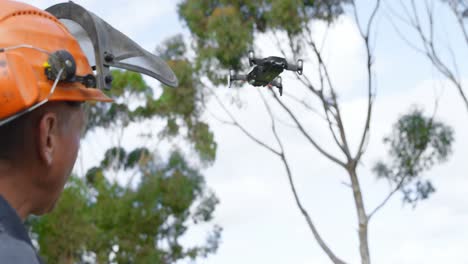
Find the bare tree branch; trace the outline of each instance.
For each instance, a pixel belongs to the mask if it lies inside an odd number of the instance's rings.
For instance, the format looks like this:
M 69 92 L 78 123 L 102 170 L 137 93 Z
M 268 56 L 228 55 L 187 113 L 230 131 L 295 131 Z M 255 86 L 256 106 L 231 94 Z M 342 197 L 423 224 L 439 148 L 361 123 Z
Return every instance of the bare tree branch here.
M 225 120 L 219 117 L 215 114 L 207 107 L 205 107 L 206 110 L 214 119 L 223 124 L 230 125 L 231 125 L 235 126 L 236 124 L 234 122 Z
M 276 150 L 275 149 L 264 142 L 260 140 L 254 136 L 239 123 L 232 114 L 226 107 L 216 94 L 209 86 L 205 84 L 205 86 L 215 98 L 217 102 L 222 108 L 232 121 L 233 125 L 237 127 L 247 136 L 253 141 L 259 145 L 265 148 L 270 151 L 276 155 L 280 156 L 280 152 Z
M 409 20 L 411 28 L 416 31 L 423 47 L 423 53 L 437 70 L 453 84 L 458 92 L 468 112 L 468 97 L 465 92 L 454 55 L 452 57 L 453 70 L 444 62 L 440 56 L 440 53 L 436 50 L 434 37 L 435 35 L 434 30 L 435 24 L 433 10 L 434 1 L 429 4 L 426 0 L 424 10 L 426 11 L 428 32 L 427 34 L 423 29 L 424 25 L 422 21 L 415 1 L 411 0 L 410 5 L 411 6 L 410 10 L 400 0 L 400 4 L 405 13 L 406 17 L 405 21 Z M 468 36 L 466 28 L 461 15 L 457 9 L 457 3 L 453 2 L 448 2 L 448 4 L 458 22 L 462 34 L 465 40 L 465 44 L 468 44 Z M 406 38 L 402 38 L 407 44 L 410 43 Z M 452 55 L 453 51 L 449 47 L 449 51 Z M 415 45 L 410 44 L 411 48 Z
M 343 143 L 338 140 L 336 133 L 333 127 L 337 125 L 340 129 L 341 137 L 345 139 L 343 126 L 339 124 L 338 125 L 330 119 L 330 112 L 336 120 L 336 115 L 330 111 L 329 102 L 324 98 L 323 93 L 323 81 L 322 66 L 319 69 L 322 88 L 318 91 L 314 88 L 307 76 L 304 76 L 304 78 L 300 78 L 296 75 L 299 80 L 314 93 L 314 95 L 318 96 L 322 102 L 325 114 L 325 117 L 323 117 L 313 108 L 312 108 L 302 100 L 300 100 L 292 96 L 288 96 L 298 102 L 299 102 L 308 109 L 322 117 L 327 123 L 334 140 L 338 147 L 345 153 L 347 153 L 347 150 Z M 279 47 L 281 52 L 283 56 L 286 56 L 286 52 L 283 49 L 275 31 L 274 33 L 275 39 L 278 47 Z M 293 44 L 291 39 L 289 37 L 289 45 L 294 55 L 294 49 Z
M 394 20 L 393 17 L 396 17 L 400 19 L 399 17 L 391 7 L 388 7 L 389 11 L 390 9 L 390 14 L 386 13 L 386 16 L 392 26 L 392 27 L 400 38 L 401 39 L 405 42 L 405 44 L 417 52 L 422 54 L 423 55 L 427 54 L 426 53 L 423 49 L 421 49 L 415 45 L 401 32 L 400 28 L 396 25 Z
M 336 111 L 335 116 L 336 122 L 338 126 L 341 140 L 342 144 L 339 144 L 340 148 L 342 149 L 348 160 L 350 160 L 351 156 L 342 119 L 335 90 L 330 77 L 329 72 L 320 52 L 316 45 L 314 41 L 309 41 L 309 43 L 313 49 L 314 53 L 318 60 L 321 70 L 323 70 L 324 75 L 331 93 L 331 98 L 333 102 L 333 107 Z M 324 103 L 325 111 L 328 111 L 329 102 L 328 102 L 327 98 L 323 97 L 323 88 L 319 95 Z
M 305 129 L 302 124 L 297 118 L 293 112 L 278 98 L 276 94 L 273 94 L 273 95 L 275 99 L 284 110 L 288 113 L 291 118 L 296 124 L 298 127 L 300 131 L 317 150 L 323 155 L 332 161 L 339 165 L 343 167 L 347 167 L 345 163 L 329 153 L 320 146 L 308 133 Z
M 268 103 L 261 92 L 259 90 L 259 93 L 263 101 L 269 115 L 271 119 L 272 125 L 272 130 L 277 142 L 280 147 L 281 151 L 280 157 L 286 170 L 291 189 L 293 193 L 296 203 L 299 209 L 306 220 L 309 227 L 319 245 L 322 249 L 327 255 L 333 263 L 338 264 L 345 264 L 345 262 L 336 256 L 320 235 L 309 214 L 302 204 L 298 194 L 292 177 L 292 173 L 288 162 L 286 156 L 283 144 L 280 138 L 276 129 L 275 121 L 270 107 Z M 273 91 L 273 95 L 275 95 Z
M 460 13 L 458 11 L 455 6 L 452 6 L 451 9 L 454 15 L 456 16 L 458 24 L 462 32 L 466 45 L 468 45 L 468 33 L 465 24 L 463 20 L 463 15 Z
M 382 209 L 393 196 L 396 192 L 400 190 L 404 183 L 407 178 L 407 174 L 406 176 L 402 177 L 400 181 L 396 186 L 386 197 L 376 208 L 372 210 L 370 214 L 368 216 L 368 221 L 370 221 L 373 216 L 381 209 Z
M 365 144 L 368 140 L 368 136 L 370 128 L 370 124 L 372 113 L 373 103 L 374 97 L 372 89 L 373 85 L 372 71 L 373 59 L 371 53 L 371 49 L 369 44 L 370 34 L 371 28 L 376 14 L 380 6 L 381 2 L 380 0 L 377 0 L 366 28 L 366 35 L 362 35 L 363 40 L 364 39 L 366 51 L 367 59 L 367 70 L 368 84 L 367 82 L 368 90 L 368 98 L 366 119 L 365 124 L 359 145 L 355 159 L 354 159 L 356 163 L 359 162 L 362 156 L 365 151 Z M 353 9 L 356 9 L 355 5 Z
M 327 121 L 327 117 L 323 116 L 318 110 L 314 108 L 304 100 L 302 98 L 302 100 L 287 92 L 283 92 L 283 96 L 284 95 L 288 98 L 300 104 L 305 108 L 318 116 L 325 121 Z M 332 124 L 335 125 L 337 124 Z

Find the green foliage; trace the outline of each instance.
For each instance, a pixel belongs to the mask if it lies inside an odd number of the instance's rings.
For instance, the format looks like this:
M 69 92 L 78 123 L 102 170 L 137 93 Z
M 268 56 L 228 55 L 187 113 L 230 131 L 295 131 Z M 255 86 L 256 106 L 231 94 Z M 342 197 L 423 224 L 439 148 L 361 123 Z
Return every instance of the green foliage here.
M 33 221 L 33 232 L 39 234 L 40 251 L 48 263 L 63 263 L 70 259 L 74 263 L 81 261 L 85 253 L 92 252 L 96 255 L 98 263 L 108 263 L 112 252 L 117 263 L 173 263 L 180 259 L 189 258 L 195 259 L 215 251 L 217 246 L 213 239 L 219 239 L 220 227 L 215 227 L 212 234 L 208 237 L 206 245 L 192 248 L 184 248 L 179 242 L 179 238 L 185 234 L 192 220 L 197 223 L 210 221 L 218 200 L 212 193 L 208 193 L 202 175 L 195 169 L 190 167 L 180 153 L 174 152 L 166 164 L 147 163 L 142 166 L 137 166 L 143 177 L 137 188 L 128 188 L 108 181 L 102 168 L 94 168 L 89 171 L 85 181 L 74 176 L 64 191 L 59 204 L 53 213 Z M 147 153 L 146 151 L 138 150 L 124 156 L 127 163 L 133 160 L 133 153 Z M 162 247 L 163 243 L 169 243 L 168 247 Z M 118 244 L 118 250 L 114 249 Z
M 200 119 L 204 104 L 201 98 L 200 87 L 191 65 L 185 58 L 186 47 L 181 37 L 177 36 L 168 40 L 156 50 L 166 59 L 178 77 L 180 84 L 179 88 L 162 87 L 162 95 L 156 99 L 153 88 L 148 86 L 140 74 L 124 71 L 113 71 L 113 87 L 107 94 L 116 101 L 112 104 L 91 104 L 87 110 L 89 114 L 87 132 L 98 128 L 107 130 L 124 129 L 132 124 L 155 119 L 165 121 L 167 125 L 159 135 L 162 139 L 178 138 L 190 146 L 196 154 L 189 161 L 180 151 L 174 151 L 167 161 L 159 159 L 155 153 L 145 146 L 129 150 L 116 145 L 108 149 L 98 166 L 90 169 L 83 177 L 74 176 L 67 185 L 53 213 L 43 217 L 30 219 L 33 233 L 37 234 L 40 251 L 47 263 L 85 263 L 85 256 L 93 256 L 95 263 L 173 263 L 186 258 L 194 260 L 216 252 L 222 229 L 214 225 L 205 243 L 194 247 L 186 247 L 180 243 L 180 239 L 192 225 L 210 222 L 219 199 L 206 187 L 203 177 L 196 167 L 188 165 L 201 161 L 203 165 L 210 165 L 216 157 L 216 143 L 209 126 Z M 129 181 L 129 185 L 122 185 L 117 182 L 109 180 L 109 174 L 117 171 L 138 178 L 140 181 Z
M 343 6 L 351 0 L 310 0 L 306 1 L 294 0 L 264 0 L 260 1 L 244 0 L 229 1 L 225 0 L 184 0 L 179 5 L 178 13 L 188 27 L 193 37 L 196 41 L 197 69 L 203 71 L 216 85 L 224 81 L 224 73 L 219 69 L 230 69 L 239 70 L 243 68 L 241 60 L 252 47 L 257 34 L 272 30 L 286 32 L 288 36 L 297 37 L 306 34 L 303 26 L 314 20 L 332 21 L 343 12 Z
M 196 152 L 202 157 L 202 160 L 210 161 L 215 159 L 217 146 L 216 142 L 214 140 L 214 134 L 210 130 L 208 124 L 200 122 L 194 126 L 191 132 L 190 137 L 192 141 L 196 142 L 195 147 Z
M 218 200 L 214 197 L 207 201 L 196 199 L 202 196 L 205 191 L 205 186 L 203 178 L 198 171 L 188 166 L 183 156 L 175 151 L 164 166 L 148 163 L 140 167 L 143 177 L 136 189 L 124 189 L 115 184 L 111 184 L 103 177 L 101 182 L 95 182 L 91 185 L 98 193 L 96 202 L 92 206 L 95 212 L 96 222 L 100 238 L 91 250 L 98 253 L 103 259 L 111 253 L 113 245 L 119 245 L 119 251 L 115 253 L 118 263 L 172 263 L 180 259 L 201 255 L 213 250 L 213 244 L 203 247 L 184 249 L 178 240 L 187 231 L 190 218 L 192 214 L 190 210 L 192 206 L 196 208 L 204 208 L 206 203 L 212 203 L 217 204 Z M 168 248 L 154 246 L 168 241 Z M 123 201 L 119 204 L 115 203 L 116 199 Z M 214 212 L 210 210 L 210 215 Z
M 388 164 L 380 161 L 374 166 L 373 170 L 379 178 L 387 179 L 392 183 L 399 187 L 403 194 L 403 198 L 404 202 L 415 205 L 418 201 L 426 199 L 436 190 L 430 181 L 422 179 L 422 174 L 430 169 L 436 164 L 446 161 L 451 153 L 454 137 L 452 129 L 440 122 L 436 121 L 429 117 L 425 117 L 420 109 L 414 109 L 408 114 L 402 116 L 394 126 L 392 134 L 384 139 L 384 143 L 389 145 L 389 155 L 392 159 Z
M 163 45 L 156 48 L 156 52 L 158 53 L 160 57 L 166 61 L 175 60 L 185 60 L 185 57 L 187 49 L 183 39 L 183 36 L 179 34 L 167 39 Z

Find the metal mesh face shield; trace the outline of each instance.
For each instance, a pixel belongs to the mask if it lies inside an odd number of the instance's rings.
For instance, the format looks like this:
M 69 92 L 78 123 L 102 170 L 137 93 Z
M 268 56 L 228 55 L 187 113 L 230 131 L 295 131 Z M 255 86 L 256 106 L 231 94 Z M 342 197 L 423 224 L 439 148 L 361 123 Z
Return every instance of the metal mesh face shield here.
M 96 70 L 97 88 L 104 89 L 111 89 L 112 77 L 110 73 L 110 67 L 113 67 L 138 72 L 152 77 L 169 86 L 175 87 L 178 85 L 178 81 L 174 73 L 162 59 L 144 49 L 125 35 L 91 12 L 80 6 L 72 2 L 58 4 L 50 7 L 45 10 L 58 18 L 68 29 L 77 40 L 88 59 L 90 65 Z

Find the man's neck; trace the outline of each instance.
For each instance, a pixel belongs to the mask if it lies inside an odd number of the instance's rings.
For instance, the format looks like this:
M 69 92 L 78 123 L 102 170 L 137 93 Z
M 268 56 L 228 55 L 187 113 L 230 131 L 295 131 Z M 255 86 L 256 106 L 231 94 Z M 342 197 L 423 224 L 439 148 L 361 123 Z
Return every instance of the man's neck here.
M 28 217 L 32 210 L 31 195 L 30 191 L 26 190 L 28 185 L 21 183 L 23 179 L 19 173 L 16 173 L 12 170 L 8 169 L 5 165 L 0 163 L 0 194 L 10 205 L 16 212 L 23 222 Z

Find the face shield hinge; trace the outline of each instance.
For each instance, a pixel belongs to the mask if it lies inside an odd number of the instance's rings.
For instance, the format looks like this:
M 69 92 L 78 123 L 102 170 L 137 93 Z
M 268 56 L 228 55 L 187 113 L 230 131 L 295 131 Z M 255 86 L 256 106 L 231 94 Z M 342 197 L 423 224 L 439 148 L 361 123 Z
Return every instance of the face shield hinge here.
M 104 54 L 104 61 L 107 63 L 113 63 L 115 58 L 115 57 L 111 52 L 105 51 Z
M 90 74 L 83 76 L 76 75 L 76 62 L 72 54 L 65 50 L 59 50 L 49 55 L 48 61 L 44 65 L 46 75 L 48 79 L 53 81 L 57 79 L 59 75 L 59 71 L 63 68 L 63 72 L 60 76 L 59 81 L 66 82 L 77 82 L 82 83 L 85 87 L 89 88 L 93 88 L 97 87 L 96 78 L 94 75 Z

